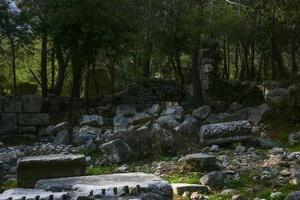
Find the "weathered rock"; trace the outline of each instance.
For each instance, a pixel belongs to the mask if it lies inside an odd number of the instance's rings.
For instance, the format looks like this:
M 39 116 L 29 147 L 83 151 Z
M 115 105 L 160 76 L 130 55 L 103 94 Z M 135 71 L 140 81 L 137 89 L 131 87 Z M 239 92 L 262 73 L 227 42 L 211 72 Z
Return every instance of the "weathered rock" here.
M 116 112 L 116 116 L 129 117 L 133 117 L 135 115 L 136 111 L 135 107 L 131 105 L 123 104 L 125 105 L 122 105 L 118 106 Z
M 237 146 L 235 152 L 238 154 L 242 154 L 246 152 L 247 150 L 247 148 L 243 146 Z
M 23 106 L 24 112 L 31 113 L 37 113 L 41 112 L 42 104 L 43 104 L 43 100 L 41 96 L 35 95 L 25 95 L 22 97 L 23 101 Z
M 52 199 L 63 200 L 61 199 L 66 199 L 68 196 L 69 195 L 65 192 L 58 192 L 54 193 L 52 192 L 48 192 L 44 190 L 34 189 L 10 189 L 1 194 L 0 193 L 0 198 L 1 200 L 12 199 L 23 199 L 25 196 L 25 199 L 31 200 L 36 199 L 50 199 L 50 195 Z
M 236 122 L 231 122 L 216 124 L 202 126 L 199 133 L 200 141 L 203 144 L 220 144 L 233 142 L 244 141 L 248 141 L 253 138 L 252 137 L 251 132 L 252 134 L 252 127 L 249 121 L 234 121 Z
M 288 139 L 288 141 L 289 145 L 293 146 L 299 144 L 300 144 L 300 131 L 298 132 L 289 134 Z
M 244 106 L 236 102 L 235 102 L 231 103 L 231 104 L 228 109 L 228 113 L 233 113 L 239 110 L 242 110 Z
M 22 112 L 22 101 L 19 97 L 11 96 L 8 96 L 4 97 L 3 107 L 4 111 L 4 112 L 9 113 L 18 113 Z
M 70 138 L 69 131 L 67 130 L 61 130 L 63 131 L 59 131 L 56 136 L 54 142 L 53 142 L 55 145 L 68 144 L 70 143 Z
M 25 113 L 27 114 L 22 113 L 24 114 L 19 114 L 18 119 L 19 125 L 39 126 L 45 126 L 49 124 L 49 120 L 50 120 L 49 114 L 43 113 L 37 113 L 31 114 L 33 113 Z
M 196 172 L 206 172 L 218 170 L 220 167 L 218 163 L 218 161 L 215 156 L 207 154 L 197 153 L 195 154 L 191 154 L 187 155 L 179 160 L 181 162 L 184 164 L 184 168 L 189 171 Z
M 149 109 L 148 113 L 153 116 L 156 117 L 158 117 L 160 114 L 162 110 L 161 106 L 159 104 L 155 104 Z
M 173 196 L 172 186 L 167 182 L 155 176 L 150 174 L 140 173 L 127 173 L 125 174 L 116 174 L 96 176 L 87 176 L 57 179 L 41 180 L 36 184 L 36 188 L 40 189 L 44 189 L 48 191 L 52 191 L 63 190 L 68 191 L 76 189 L 78 193 L 85 194 L 89 194 L 92 190 L 95 198 L 97 194 L 101 194 L 100 199 L 105 197 L 114 199 L 121 194 L 123 194 L 124 198 L 133 196 L 138 199 L 153 200 L 151 199 L 166 200 L 172 200 Z M 104 193 L 106 195 L 103 197 L 102 194 Z M 103 189 L 106 192 L 102 193 Z M 148 198 L 150 196 L 153 198 Z
M 99 137 L 101 133 L 101 129 L 87 126 L 83 126 L 85 127 L 81 127 L 76 133 L 72 135 L 72 143 L 76 145 L 84 145 L 90 140 L 94 140 L 98 137 Z
M 299 200 L 300 198 L 300 191 L 295 191 L 297 192 L 294 192 L 288 195 L 285 199 L 286 200 Z
M 175 127 L 180 124 L 172 115 L 168 115 L 160 117 L 156 120 L 157 123 L 163 127 L 169 128 L 171 129 Z
M 183 116 L 183 108 L 180 106 L 167 106 L 165 110 L 162 112 L 161 116 L 170 116 L 174 119 L 180 121 L 182 120 Z
M 130 117 L 129 123 L 135 125 L 137 125 L 145 123 L 151 120 L 152 118 L 153 117 L 148 114 L 144 113 L 136 113 L 131 119 Z
M 249 121 L 253 123 L 254 125 L 258 125 L 269 117 L 272 113 L 272 108 L 267 104 L 263 104 L 258 107 L 252 110 L 251 114 L 249 118 Z
M 84 115 L 82 116 L 81 116 L 79 124 L 81 126 L 87 126 L 96 127 L 100 127 L 104 124 L 103 119 L 101 116 L 97 115 Z
M 188 116 L 183 122 L 174 128 L 174 130 L 177 135 L 179 134 L 183 136 L 192 135 L 197 135 L 197 130 L 198 132 L 199 126 L 197 124 L 197 120 L 193 117 Z
M 284 88 L 277 88 L 273 90 L 272 90 L 267 94 L 266 99 L 267 104 L 268 104 L 272 107 L 276 109 L 283 109 L 287 108 L 288 102 L 288 90 Z
M 203 176 L 200 180 L 201 184 L 205 185 L 213 189 L 222 189 L 224 187 L 225 183 L 225 178 L 223 174 L 221 172 L 217 171 L 213 171 Z
M 109 162 L 116 163 L 123 163 L 127 161 L 130 157 L 130 155 L 132 151 L 130 147 L 125 143 L 118 139 L 104 144 L 101 147 L 102 151 L 107 155 L 108 155 Z
M 16 155 L 9 153 L 0 153 L 0 161 L 1 161 L 5 164 L 12 166 L 15 166 L 17 163 L 17 159 Z
M 47 156 L 39 156 L 27 157 L 23 158 L 18 161 L 17 172 L 17 178 L 18 186 L 28 188 L 32 188 L 38 180 L 43 179 L 56 178 L 72 176 L 80 176 L 85 174 L 86 166 L 85 155 L 49 155 Z
M 60 123 L 52 127 L 52 132 L 57 133 L 64 130 L 70 130 L 72 128 L 70 123 L 68 122 L 64 122 Z
M 190 193 L 197 192 L 203 194 L 207 194 L 209 191 L 207 187 L 207 186 L 195 184 L 178 183 L 176 184 L 172 184 L 173 192 L 174 195 L 179 195 L 179 196 L 183 195 L 184 192 L 188 192 Z
M 210 106 L 204 105 L 206 106 L 203 106 L 193 111 L 192 116 L 196 118 L 200 121 L 204 120 L 205 119 L 210 115 L 211 111 L 211 110 Z

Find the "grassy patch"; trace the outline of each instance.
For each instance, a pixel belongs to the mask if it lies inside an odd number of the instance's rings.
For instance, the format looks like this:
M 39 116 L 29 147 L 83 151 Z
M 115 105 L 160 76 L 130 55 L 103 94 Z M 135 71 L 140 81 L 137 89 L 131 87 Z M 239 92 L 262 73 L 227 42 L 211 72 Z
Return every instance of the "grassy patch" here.
M 17 182 L 14 180 L 9 180 L 5 181 L 2 185 L 0 185 L 1 190 L 6 190 L 10 189 L 17 188 Z
M 97 175 L 110 174 L 115 172 L 115 170 L 116 166 L 95 166 L 97 167 L 92 167 L 88 168 L 87 173 L 91 175 Z
M 171 183 L 184 183 L 195 184 L 199 184 L 199 180 L 201 176 L 200 175 L 199 173 L 192 173 L 188 174 L 176 173 L 177 174 L 172 174 L 163 176 L 162 178 L 165 180 L 170 182 Z

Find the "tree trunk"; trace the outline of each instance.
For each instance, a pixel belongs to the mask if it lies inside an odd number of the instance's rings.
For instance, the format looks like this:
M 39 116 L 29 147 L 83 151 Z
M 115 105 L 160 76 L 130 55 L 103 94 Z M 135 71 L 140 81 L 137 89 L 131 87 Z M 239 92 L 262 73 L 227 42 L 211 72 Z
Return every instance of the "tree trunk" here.
M 47 71 L 47 49 L 48 37 L 46 32 L 45 31 L 42 35 L 42 39 L 41 56 L 41 65 L 40 63 L 41 71 L 41 75 L 42 91 L 42 95 L 43 97 L 47 97 L 48 89 Z
M 235 57 L 235 74 L 234 79 L 237 79 L 238 78 L 239 68 L 238 64 L 239 58 L 239 45 L 237 42 L 236 46 Z
M 148 39 L 147 37 L 146 42 L 146 44 L 144 58 L 143 72 L 143 76 L 146 78 L 149 78 L 150 76 L 151 59 L 152 53 L 152 44 L 149 37 Z
M 55 52 L 58 63 L 58 73 L 57 78 L 53 91 L 54 94 L 58 96 L 61 95 L 65 78 L 67 66 L 68 66 L 70 57 L 70 53 L 69 52 L 64 60 L 63 51 L 61 45 L 57 44 L 56 49 L 55 47 Z
M 203 98 L 202 87 L 200 78 L 199 63 L 199 48 L 194 48 L 192 54 L 192 80 L 193 92 L 194 100 L 197 105 L 203 105 L 204 101 Z
M 14 95 L 17 95 L 18 93 L 17 88 L 16 73 L 16 61 L 15 48 L 15 44 L 13 39 L 12 38 L 8 39 L 10 40 L 11 47 L 12 59 L 11 61 L 13 74 L 13 85 Z
M 72 72 L 73 77 L 72 90 L 71 96 L 75 98 L 79 98 L 80 97 L 81 79 L 82 66 L 83 64 L 81 58 L 81 56 L 79 52 L 78 47 L 76 47 L 72 49 L 72 59 L 71 59 L 72 64 L 72 68 L 73 74 Z
M 292 76 L 295 77 L 298 72 L 297 57 L 296 59 L 297 46 L 295 42 L 295 37 L 293 33 L 292 40 L 291 49 L 292 65 Z
M 51 87 L 52 93 L 54 88 L 55 82 L 55 51 L 53 47 L 51 54 Z

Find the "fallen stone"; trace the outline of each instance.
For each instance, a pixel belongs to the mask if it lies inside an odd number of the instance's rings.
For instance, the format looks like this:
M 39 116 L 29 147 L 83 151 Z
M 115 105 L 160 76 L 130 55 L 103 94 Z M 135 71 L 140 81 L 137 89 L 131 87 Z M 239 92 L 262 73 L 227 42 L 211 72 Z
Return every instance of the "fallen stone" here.
M 210 106 L 204 105 L 206 106 L 203 106 L 193 111 L 192 116 L 196 118 L 200 121 L 201 121 L 207 118 L 211 112 L 211 110 Z
M 299 144 L 300 144 L 300 131 L 298 132 L 289 134 L 288 139 L 288 141 L 289 145 L 293 146 Z
M 272 108 L 267 104 L 263 104 L 258 107 L 252 110 L 251 114 L 249 118 L 249 121 L 253 123 L 254 125 L 258 125 L 269 117 L 272 113 Z
M 284 88 L 278 88 L 271 90 L 266 96 L 266 100 L 267 104 L 268 104 L 272 107 L 276 109 L 283 109 L 287 108 L 288 104 L 288 90 Z
M 101 147 L 102 151 L 108 156 L 109 162 L 116 163 L 122 163 L 126 162 L 130 158 L 132 150 L 131 149 L 127 144 L 118 139 L 104 144 Z
M 183 108 L 180 106 L 172 106 L 168 105 L 165 110 L 161 113 L 161 116 L 172 116 L 172 118 L 176 120 L 181 121 L 183 116 Z
M 202 126 L 199 133 L 200 141 L 201 144 L 209 145 L 214 144 L 221 144 L 235 142 L 248 141 L 252 139 L 253 139 L 252 132 L 252 127 L 249 121 L 234 121 L 236 122 L 231 122 L 216 124 Z
M 49 199 L 62 200 L 67 198 L 68 196 L 69 195 L 65 192 L 47 192 L 43 190 L 35 189 L 10 189 L 1 194 L 0 195 L 0 199 L 2 200 L 13 199 L 15 200 L 20 199 L 24 199 L 24 196 L 26 200 L 43 199 Z
M 152 118 L 153 117 L 148 114 L 144 113 L 137 113 L 133 116 L 135 117 L 130 118 L 129 123 L 135 125 L 137 125 L 145 123 L 151 120 Z
M 200 180 L 201 184 L 205 185 L 213 189 L 222 189 L 225 185 L 225 179 L 224 175 L 221 172 L 217 171 L 213 171 L 203 176 Z
M 57 133 L 64 130 L 70 130 L 72 128 L 70 123 L 68 122 L 63 122 L 61 123 L 60 123 L 52 127 L 52 131 L 55 133 Z
M 115 174 L 95 176 L 89 176 L 75 177 L 55 179 L 41 180 L 37 182 L 36 187 L 38 189 L 43 189 L 49 191 L 65 191 L 76 190 L 80 194 L 92 193 L 95 198 L 96 194 L 101 195 L 99 199 L 107 197 L 114 198 L 123 194 L 123 196 L 132 196 L 148 200 L 152 199 L 167 200 L 172 200 L 173 196 L 172 186 L 167 182 L 156 176 L 150 174 L 140 173 L 126 173 L 124 174 Z M 155 197 L 157 198 L 153 198 L 153 194 Z M 151 198 L 145 198 L 150 196 Z
M 155 104 L 149 109 L 148 113 L 153 116 L 156 117 L 158 117 L 160 114 L 162 109 L 160 105 L 159 104 Z
M 285 199 L 286 200 L 299 200 L 300 198 L 300 191 L 295 191 L 297 192 L 294 192 L 288 195 Z
M 94 140 L 98 137 L 99 137 L 101 133 L 101 129 L 93 127 L 85 126 L 83 127 L 81 127 L 77 132 L 72 135 L 72 143 L 75 145 L 84 145 L 90 140 Z
M 180 124 L 173 116 L 169 115 L 165 116 L 163 116 L 158 118 L 156 121 L 157 123 L 163 127 L 169 128 L 172 129 L 178 125 Z
M 79 176 L 85 174 L 86 166 L 85 155 L 63 155 L 61 154 L 59 155 L 36 156 L 30 157 L 25 157 L 19 160 L 17 166 L 17 180 L 18 186 L 26 188 L 32 188 L 38 180 L 43 179 L 56 178 L 72 176 Z
M 122 105 L 118 106 L 116 112 L 116 116 L 127 117 L 133 117 L 135 115 L 136 111 L 135 107 L 131 105 L 123 104 L 125 105 Z
M 228 111 L 228 113 L 233 113 L 244 108 L 244 106 L 236 102 L 234 102 L 229 106 Z
M 206 172 L 218 170 L 220 168 L 218 162 L 218 161 L 215 156 L 207 154 L 199 153 L 195 153 L 197 154 L 190 154 L 185 156 L 178 161 L 181 162 L 182 162 L 186 170 L 194 172 Z
M 85 115 L 81 116 L 81 117 L 79 121 L 79 125 L 82 126 L 100 127 L 104 124 L 103 119 L 101 116 L 97 115 Z
M 69 131 L 67 130 L 63 130 L 59 132 L 58 132 L 55 138 L 53 143 L 54 145 L 69 144 L 70 142 L 70 138 Z
M 207 194 L 209 191 L 207 186 L 195 184 L 178 183 L 176 184 L 172 184 L 173 192 L 174 195 L 177 195 L 182 196 L 184 192 L 188 192 L 190 193 L 197 192 L 203 194 Z

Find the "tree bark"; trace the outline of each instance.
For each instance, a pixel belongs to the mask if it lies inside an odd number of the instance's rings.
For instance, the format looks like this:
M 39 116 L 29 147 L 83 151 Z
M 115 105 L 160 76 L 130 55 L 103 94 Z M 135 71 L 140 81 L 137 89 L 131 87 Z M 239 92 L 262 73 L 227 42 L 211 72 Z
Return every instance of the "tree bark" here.
M 70 57 L 70 53 L 67 53 L 66 58 L 64 58 L 63 54 L 63 50 L 61 46 L 62 45 L 57 44 L 55 50 L 56 58 L 58 62 L 58 72 L 57 79 L 55 85 L 53 89 L 53 93 L 58 96 L 61 95 L 62 90 L 65 78 L 66 72 L 66 70 L 68 66 Z
M 47 97 L 48 92 L 48 88 L 47 71 L 47 49 L 48 37 L 46 32 L 44 30 L 44 33 L 42 35 L 42 39 L 41 56 L 41 65 L 40 63 L 41 71 L 41 75 L 42 91 L 42 95 L 43 97 Z
M 83 64 L 81 58 L 81 56 L 79 52 L 78 47 L 76 47 L 72 49 L 72 58 L 71 60 L 72 64 L 72 68 L 73 74 L 72 72 L 73 77 L 72 88 L 71 96 L 74 98 L 78 98 L 80 97 L 81 81 L 82 66 Z
M 14 95 L 17 95 L 18 94 L 17 87 L 16 72 L 16 62 L 15 47 L 14 39 L 10 38 L 9 41 L 10 39 L 11 48 L 12 58 L 11 56 L 12 60 L 11 60 L 13 75 L 13 85 Z

